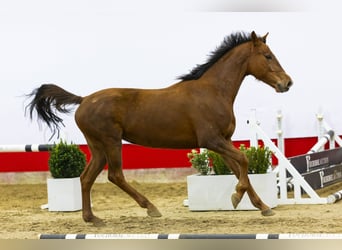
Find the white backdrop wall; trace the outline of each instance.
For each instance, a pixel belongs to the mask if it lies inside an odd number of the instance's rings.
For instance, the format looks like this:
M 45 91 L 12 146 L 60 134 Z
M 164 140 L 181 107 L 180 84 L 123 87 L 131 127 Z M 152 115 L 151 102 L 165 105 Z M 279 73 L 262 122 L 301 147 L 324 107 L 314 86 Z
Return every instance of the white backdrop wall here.
M 276 137 L 276 113 L 281 109 L 284 116 L 284 129 L 285 137 L 304 137 L 317 135 L 316 112 L 323 112 L 325 119 L 338 133 L 342 135 L 342 117 L 340 109 L 341 79 L 340 81 L 342 50 L 342 37 L 339 26 L 342 21 L 338 2 L 330 8 L 320 8 L 318 4 L 313 8 L 301 5 L 299 10 L 292 6 L 284 12 L 256 12 L 232 12 L 218 1 L 210 1 L 217 4 L 211 9 L 206 5 L 198 5 L 215 11 L 207 11 L 187 5 L 183 10 L 178 0 L 165 6 L 158 5 L 154 10 L 148 5 L 139 4 L 135 9 L 125 1 L 74 1 L 60 0 L 53 4 L 40 0 L 31 1 L 2 1 L 0 11 L 0 115 L 1 119 L 0 132 L 0 144 L 48 143 L 51 133 L 43 124 L 40 129 L 36 121 L 24 116 L 25 95 L 44 83 L 54 83 L 78 95 L 87 95 L 102 88 L 115 87 L 160 88 L 165 87 L 176 82 L 176 77 L 188 72 L 197 64 L 205 62 L 207 55 L 219 45 L 225 36 L 235 31 L 255 31 L 262 36 L 269 31 L 268 44 L 294 82 L 292 89 L 287 93 L 279 94 L 269 87 L 251 77 L 246 78 L 241 88 L 235 103 L 237 126 L 234 139 L 249 139 L 249 133 L 246 123 L 252 108 L 257 109 L 257 117 L 265 131 L 272 137 Z M 63 116 L 66 126 L 61 133 L 63 138 L 81 144 L 86 143 L 71 116 Z M 249 8 L 240 5 L 242 11 Z M 140 1 L 127 1 L 136 3 Z

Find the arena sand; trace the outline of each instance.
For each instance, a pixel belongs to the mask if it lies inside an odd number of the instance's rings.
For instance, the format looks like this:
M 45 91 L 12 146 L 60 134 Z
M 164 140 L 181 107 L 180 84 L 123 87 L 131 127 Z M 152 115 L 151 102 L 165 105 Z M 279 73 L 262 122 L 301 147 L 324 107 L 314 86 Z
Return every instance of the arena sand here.
M 163 214 L 162 218 L 151 218 L 146 215 L 146 211 L 140 207 L 126 194 L 110 183 L 96 183 L 93 188 L 92 194 L 93 210 L 96 215 L 104 220 L 102 225 L 95 225 L 83 222 L 80 211 L 74 212 L 50 212 L 39 207 L 47 202 L 46 184 L 36 184 L 0 185 L 0 218 L 1 222 L 0 233 L 0 239 L 37 239 L 39 234 L 58 234 L 121 233 L 163 233 L 167 234 L 174 233 L 206 233 L 210 234 L 221 233 L 227 234 L 264 233 L 342 233 L 342 201 L 333 204 L 321 205 L 281 205 L 275 208 L 275 216 L 269 217 L 262 217 L 259 211 L 226 211 L 192 212 L 183 206 L 183 200 L 187 198 L 187 188 L 185 182 L 177 183 L 140 183 L 132 181 L 132 185 L 144 194 L 156 205 Z M 320 196 L 325 197 L 334 192 L 342 189 L 342 182 L 319 191 Z

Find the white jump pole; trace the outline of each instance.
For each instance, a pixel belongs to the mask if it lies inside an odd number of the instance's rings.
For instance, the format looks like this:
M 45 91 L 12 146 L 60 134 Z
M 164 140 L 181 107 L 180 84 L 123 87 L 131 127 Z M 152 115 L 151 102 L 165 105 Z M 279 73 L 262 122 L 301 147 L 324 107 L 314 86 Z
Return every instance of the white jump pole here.
M 328 196 L 327 198 L 327 202 L 330 204 L 334 203 L 342 199 L 342 190 L 341 190 L 337 192 L 335 192 L 335 193 Z
M 55 145 L 51 144 L 23 144 L 19 145 L 0 145 L 0 153 L 17 152 L 36 152 L 49 151 Z
M 320 125 L 321 126 L 327 131 L 328 131 L 332 130 L 331 126 L 328 125 L 324 119 L 323 121 L 323 116 L 319 116 L 318 118 Z M 334 143 L 336 143 L 340 146 L 338 147 L 342 147 L 342 139 L 335 133 L 334 132 L 333 142 L 334 140 L 333 146 L 334 146 Z M 331 147 L 333 148 L 335 147 L 333 147 Z
M 321 151 L 321 150 L 325 144 L 329 141 L 335 141 L 333 140 L 334 136 L 334 131 L 330 130 L 328 132 L 321 137 L 318 141 L 307 153 L 308 154 L 309 154 Z M 288 190 L 293 190 L 294 186 L 292 182 L 292 178 L 291 177 L 288 181 L 287 186 Z M 275 171 L 278 173 L 278 169 L 276 167 Z M 309 171 L 309 167 L 308 170 L 306 171 Z M 278 187 L 279 189 L 279 186 Z
M 307 153 L 308 154 L 317 152 L 321 150 L 327 142 L 334 141 L 334 134 L 335 134 L 333 130 L 330 130 L 326 132 L 318 141 Z

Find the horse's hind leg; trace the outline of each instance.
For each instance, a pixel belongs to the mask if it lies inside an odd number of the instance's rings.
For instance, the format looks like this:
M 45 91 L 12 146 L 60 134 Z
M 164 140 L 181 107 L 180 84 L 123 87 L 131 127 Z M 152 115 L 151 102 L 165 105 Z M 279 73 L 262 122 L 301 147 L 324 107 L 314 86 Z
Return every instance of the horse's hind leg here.
M 113 183 L 119 187 L 129 195 L 143 208 L 147 208 L 147 214 L 152 217 L 158 217 L 162 216 L 156 207 L 144 196 L 137 191 L 130 185 L 126 181 L 124 177 L 121 164 L 122 164 L 121 155 L 122 146 L 120 141 L 116 143 L 110 143 L 106 148 L 106 153 L 108 165 L 108 179 Z
M 88 144 L 92 155 L 91 159 L 83 172 L 80 177 L 81 181 L 82 191 L 82 208 L 83 220 L 86 222 L 95 222 L 99 219 L 93 215 L 91 207 L 91 201 L 90 194 L 91 188 L 97 177 L 103 169 L 105 165 L 106 161 L 105 155 L 102 150 L 96 149 L 88 140 Z

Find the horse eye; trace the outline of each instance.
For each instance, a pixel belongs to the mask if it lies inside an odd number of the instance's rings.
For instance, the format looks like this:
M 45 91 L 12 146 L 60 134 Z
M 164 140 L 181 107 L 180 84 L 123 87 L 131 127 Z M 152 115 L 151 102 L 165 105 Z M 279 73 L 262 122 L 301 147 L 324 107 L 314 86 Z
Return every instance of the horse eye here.
M 265 57 L 267 60 L 271 60 L 272 59 L 272 55 L 266 54 Z

